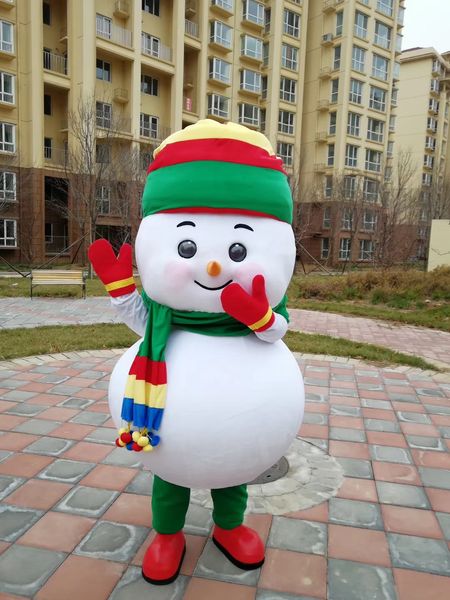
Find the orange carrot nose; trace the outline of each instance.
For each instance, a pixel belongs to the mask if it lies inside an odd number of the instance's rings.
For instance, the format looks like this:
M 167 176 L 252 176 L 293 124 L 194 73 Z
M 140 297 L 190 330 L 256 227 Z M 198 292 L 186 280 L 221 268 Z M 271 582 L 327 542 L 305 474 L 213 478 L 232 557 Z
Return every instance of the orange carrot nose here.
M 220 275 L 222 269 L 221 264 L 215 261 L 210 261 L 207 265 L 206 269 L 208 274 L 211 276 L 215 277 L 219 275 Z

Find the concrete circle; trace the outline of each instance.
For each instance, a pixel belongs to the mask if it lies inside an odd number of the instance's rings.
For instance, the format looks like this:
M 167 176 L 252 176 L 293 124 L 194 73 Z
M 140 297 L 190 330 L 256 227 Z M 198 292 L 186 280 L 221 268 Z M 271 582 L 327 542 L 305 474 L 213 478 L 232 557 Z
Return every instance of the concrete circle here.
M 248 513 L 269 513 L 275 515 L 281 515 L 310 508 L 327 500 L 336 494 L 344 479 L 343 468 L 335 459 L 316 446 L 298 437 L 292 444 L 286 454 L 286 458 L 289 464 L 289 469 L 284 477 L 266 484 L 248 485 L 249 496 L 247 508 Z M 192 490 L 191 497 L 192 503 L 211 509 L 213 506 L 209 490 Z

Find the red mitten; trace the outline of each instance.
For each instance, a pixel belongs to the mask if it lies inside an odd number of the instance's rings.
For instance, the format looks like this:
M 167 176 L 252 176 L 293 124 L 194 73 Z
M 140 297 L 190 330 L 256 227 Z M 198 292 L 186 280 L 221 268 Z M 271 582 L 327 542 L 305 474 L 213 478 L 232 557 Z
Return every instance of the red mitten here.
M 136 288 L 133 276 L 132 257 L 132 247 L 128 244 L 123 244 L 117 258 L 110 243 L 104 239 L 99 239 L 89 246 L 88 252 L 88 256 L 96 273 L 103 283 L 110 296 L 117 297 L 133 292 Z
M 253 280 L 252 285 L 252 293 L 248 294 L 239 284 L 233 283 L 224 288 L 221 294 L 221 298 L 222 306 L 226 313 L 243 323 L 256 332 L 261 332 L 271 327 L 275 318 L 267 298 L 265 288 L 265 281 L 263 275 L 256 275 Z

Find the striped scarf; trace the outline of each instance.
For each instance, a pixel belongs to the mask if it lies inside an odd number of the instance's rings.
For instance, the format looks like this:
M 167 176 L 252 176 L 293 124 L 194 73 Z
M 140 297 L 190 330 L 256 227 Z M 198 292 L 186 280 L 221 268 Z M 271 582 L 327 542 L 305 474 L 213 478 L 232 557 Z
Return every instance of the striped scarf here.
M 128 423 L 127 429 L 122 429 L 118 433 L 129 437 L 121 438 L 129 442 L 118 444 L 132 450 L 150 450 L 159 444 L 160 438 L 156 433 L 160 428 L 164 411 L 167 391 L 167 370 L 165 360 L 165 349 L 170 333 L 174 328 L 204 335 L 219 336 L 244 336 L 251 333 L 250 328 L 224 313 L 213 313 L 175 310 L 154 301 L 143 292 L 142 297 L 148 311 L 148 316 L 145 334 L 129 372 L 122 407 L 121 417 Z M 286 307 L 286 295 L 274 311 L 289 319 Z M 130 431 L 133 426 L 138 430 Z

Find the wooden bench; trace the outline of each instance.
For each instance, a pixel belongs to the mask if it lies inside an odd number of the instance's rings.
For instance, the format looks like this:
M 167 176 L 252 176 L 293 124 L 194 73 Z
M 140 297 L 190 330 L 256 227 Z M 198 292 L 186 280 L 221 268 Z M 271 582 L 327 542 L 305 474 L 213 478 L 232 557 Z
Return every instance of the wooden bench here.
M 39 285 L 78 285 L 82 286 L 83 297 L 86 298 L 86 285 L 84 272 L 80 270 L 47 270 L 37 269 L 31 271 L 30 298 L 33 298 L 33 288 Z

